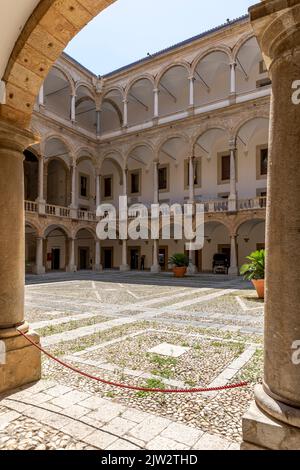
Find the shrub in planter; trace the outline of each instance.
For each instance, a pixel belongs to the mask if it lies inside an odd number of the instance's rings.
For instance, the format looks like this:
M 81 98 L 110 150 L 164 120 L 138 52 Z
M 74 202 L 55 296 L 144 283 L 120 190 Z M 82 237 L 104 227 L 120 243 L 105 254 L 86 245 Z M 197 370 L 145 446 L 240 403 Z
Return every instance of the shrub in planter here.
M 257 250 L 249 255 L 247 258 L 250 262 L 242 266 L 240 271 L 241 275 L 243 275 L 245 279 L 251 281 L 255 287 L 259 298 L 264 298 L 264 290 L 265 268 L 265 250 Z
M 182 277 L 186 274 L 187 268 L 189 265 L 189 258 L 183 253 L 178 253 L 176 254 L 175 254 L 169 258 L 169 264 L 173 266 L 173 272 L 175 277 Z

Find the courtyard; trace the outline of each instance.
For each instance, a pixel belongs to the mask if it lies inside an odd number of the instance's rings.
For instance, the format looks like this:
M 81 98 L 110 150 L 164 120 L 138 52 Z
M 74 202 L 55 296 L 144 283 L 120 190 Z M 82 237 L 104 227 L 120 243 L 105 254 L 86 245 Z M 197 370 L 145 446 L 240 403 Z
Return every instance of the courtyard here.
M 40 337 L 42 346 L 53 355 L 76 368 L 105 380 L 138 386 L 164 389 L 175 388 L 217 387 L 242 381 L 248 381 L 247 387 L 215 392 L 176 394 L 169 395 L 134 391 L 108 386 L 81 376 L 54 362 L 45 355 L 42 359 L 42 381 L 32 386 L 26 386 L 2 397 L 0 404 L 0 449 L 166 449 L 239 449 L 242 439 L 242 417 L 253 399 L 253 386 L 261 381 L 263 362 L 262 345 L 263 305 L 250 284 L 237 277 L 207 275 L 201 274 L 175 280 L 170 273 L 152 274 L 145 272 L 126 272 L 108 271 L 97 273 L 87 271 L 73 274 L 51 273 L 41 276 L 28 276 L 26 286 L 26 317 Z

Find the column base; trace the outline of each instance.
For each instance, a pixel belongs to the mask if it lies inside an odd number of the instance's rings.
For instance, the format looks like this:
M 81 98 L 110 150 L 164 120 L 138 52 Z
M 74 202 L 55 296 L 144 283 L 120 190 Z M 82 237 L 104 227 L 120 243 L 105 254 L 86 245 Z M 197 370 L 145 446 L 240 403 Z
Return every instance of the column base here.
M 70 207 L 70 217 L 73 219 L 78 219 L 78 209 L 76 208 Z
M 154 265 L 152 266 L 151 267 L 151 273 L 157 274 L 161 272 L 161 267 L 158 265 Z
M 97 272 L 101 272 L 103 271 L 103 267 L 100 263 L 99 265 L 95 265 L 94 267 L 94 271 Z
M 44 266 L 35 266 L 34 270 L 34 274 L 38 275 L 42 275 L 46 273 L 46 270 Z
M 256 401 L 251 404 L 250 408 L 243 418 L 243 443 L 241 448 L 247 450 L 254 446 L 262 449 L 275 450 L 300 450 L 300 409 L 292 407 L 281 402 L 275 400 L 267 395 L 262 386 L 260 385 L 255 387 L 255 397 Z
M 66 272 L 73 273 L 77 272 L 77 266 L 74 265 L 70 265 L 66 267 Z
M 236 212 L 237 210 L 237 199 L 235 198 L 229 198 L 228 201 L 228 208 L 229 212 Z
M 0 393 L 7 392 L 23 385 L 38 381 L 41 377 L 41 352 L 28 342 L 25 338 L 21 336 L 15 328 L 9 329 L 0 329 L 0 343 L 2 352 L 6 353 L 1 355 L 2 359 L 0 362 Z M 37 344 L 39 344 L 39 337 L 34 331 L 28 331 L 28 325 L 26 323 L 19 328 L 25 333 Z
M 239 272 L 238 267 L 232 267 L 231 269 L 231 266 L 228 270 L 228 274 L 234 276 L 238 276 L 239 274 Z
M 130 271 L 130 269 L 129 265 L 125 264 L 127 265 L 121 265 L 119 269 L 120 269 L 120 272 L 126 272 Z
M 190 264 L 187 269 L 187 273 L 188 275 L 192 275 L 197 273 L 197 269 L 195 265 L 194 264 Z
M 36 201 L 38 205 L 38 214 L 41 215 L 46 215 L 46 202 L 45 200 L 41 200 L 37 199 Z

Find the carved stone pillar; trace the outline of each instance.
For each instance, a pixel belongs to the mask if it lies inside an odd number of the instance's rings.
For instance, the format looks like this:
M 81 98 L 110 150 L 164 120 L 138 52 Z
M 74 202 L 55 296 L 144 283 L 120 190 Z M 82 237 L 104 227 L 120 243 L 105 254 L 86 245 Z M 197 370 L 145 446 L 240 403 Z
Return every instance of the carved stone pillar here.
M 299 313 L 300 297 L 300 159 L 300 106 L 292 101 L 293 82 L 300 79 L 300 36 L 299 32 L 300 12 L 300 0 L 269 0 L 250 8 L 251 21 L 272 80 L 273 89 L 271 111 L 270 146 L 268 181 L 266 295 L 264 348 L 265 354 L 263 385 L 255 388 L 255 401 L 243 421 L 243 448 L 294 449 L 300 450 L 300 317 Z
M 24 292 L 25 256 L 24 190 L 23 151 L 35 142 L 34 136 L 30 132 L 19 129 L 3 121 L 0 121 L 0 189 L 1 193 L 0 202 L 0 256 L 1 260 L 0 277 L 0 339 L 2 348 L 6 351 L 5 363 L 0 365 L 0 392 L 5 391 L 38 380 L 41 374 L 41 363 L 40 352 L 18 333 L 17 328 L 27 333 L 34 342 L 39 343 L 39 338 L 37 334 L 29 330 L 29 326 L 24 319 Z

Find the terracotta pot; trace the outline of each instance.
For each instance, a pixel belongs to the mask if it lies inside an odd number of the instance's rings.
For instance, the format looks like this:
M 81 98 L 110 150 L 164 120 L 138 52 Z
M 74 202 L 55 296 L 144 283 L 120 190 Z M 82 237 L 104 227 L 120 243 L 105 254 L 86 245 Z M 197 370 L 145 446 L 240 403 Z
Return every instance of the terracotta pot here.
M 187 271 L 187 268 L 185 267 L 174 267 L 173 270 L 174 276 L 177 278 L 183 278 L 185 275 Z
M 265 282 L 264 279 L 260 279 L 262 280 L 252 280 L 252 282 L 254 286 L 255 287 L 257 292 L 258 298 L 263 299 L 264 299 L 265 286 Z

